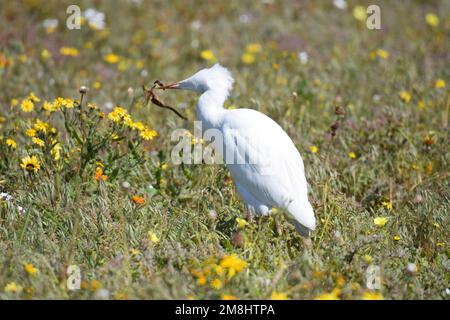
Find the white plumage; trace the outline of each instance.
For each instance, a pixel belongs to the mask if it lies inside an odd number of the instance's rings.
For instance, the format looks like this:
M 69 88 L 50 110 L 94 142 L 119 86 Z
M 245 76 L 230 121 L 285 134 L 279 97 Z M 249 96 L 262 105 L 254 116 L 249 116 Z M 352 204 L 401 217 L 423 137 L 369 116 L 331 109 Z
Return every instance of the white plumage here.
M 249 208 L 263 215 L 268 214 L 273 207 L 286 210 L 299 233 L 304 236 L 308 236 L 310 231 L 315 229 L 315 219 L 313 210 L 308 200 L 307 191 L 307 185 L 302 158 L 291 139 L 277 123 L 265 115 L 255 110 L 247 109 L 225 110 L 223 105 L 228 96 L 234 81 L 229 70 L 217 64 L 210 68 L 201 70 L 192 76 L 182 81 L 164 87 L 168 89 L 183 89 L 196 91 L 201 93 L 197 106 L 197 117 L 202 123 L 203 130 L 216 129 L 220 131 L 223 137 L 223 157 L 238 191 L 244 201 Z

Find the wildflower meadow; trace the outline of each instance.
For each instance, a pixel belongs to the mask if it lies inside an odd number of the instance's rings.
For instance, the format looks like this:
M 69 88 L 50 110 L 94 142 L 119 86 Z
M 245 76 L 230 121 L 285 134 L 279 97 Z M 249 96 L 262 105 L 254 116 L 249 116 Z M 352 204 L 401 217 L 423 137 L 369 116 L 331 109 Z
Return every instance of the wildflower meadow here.
M 0 299 L 215 299 L 234 300 L 257 299 L 448 299 L 450 295 L 449 273 L 450 149 L 449 121 L 450 103 L 450 1 L 325 0 L 315 1 L 147 1 L 143 0 L 91 1 L 23 0 L 0 3 Z M 147 90 L 157 79 L 165 83 L 181 80 L 218 62 L 230 70 L 236 82 L 224 107 L 230 110 L 243 107 L 257 110 L 273 118 L 291 138 L 302 156 L 317 224 L 309 239 L 300 236 L 281 209 L 273 208 L 271 215 L 247 218 L 247 211 L 224 164 L 213 165 L 200 161 L 173 163 L 173 151 L 178 142 L 173 133 L 181 132 L 190 149 L 206 150 L 209 141 L 195 132 L 197 94 L 179 90 L 159 90 L 150 102 Z M 159 107 L 157 103 L 170 106 L 186 118 Z

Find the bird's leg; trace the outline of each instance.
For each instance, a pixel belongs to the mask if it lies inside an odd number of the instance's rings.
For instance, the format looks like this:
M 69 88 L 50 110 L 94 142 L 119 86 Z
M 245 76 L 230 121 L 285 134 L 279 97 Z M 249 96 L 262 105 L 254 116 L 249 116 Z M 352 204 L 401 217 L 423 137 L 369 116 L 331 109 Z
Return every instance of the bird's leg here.
M 277 218 L 277 215 L 275 214 L 273 214 L 272 217 L 274 224 L 273 222 L 273 227 L 274 235 L 277 237 L 281 235 L 281 230 L 279 222 Z
M 311 238 L 301 237 L 303 244 L 305 248 L 310 250 L 313 249 L 313 244 Z
M 246 217 L 248 222 L 251 223 L 253 222 L 254 212 L 255 209 L 253 207 L 249 206 L 247 206 L 247 215 Z

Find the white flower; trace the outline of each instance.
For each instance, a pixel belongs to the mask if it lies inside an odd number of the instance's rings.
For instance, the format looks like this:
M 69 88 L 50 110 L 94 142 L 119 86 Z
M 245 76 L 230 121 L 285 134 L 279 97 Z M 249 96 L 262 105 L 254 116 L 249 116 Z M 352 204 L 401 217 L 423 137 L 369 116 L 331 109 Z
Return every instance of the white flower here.
M 374 94 L 372 98 L 374 102 L 375 101 L 376 103 L 376 101 L 380 101 L 381 99 L 381 95 L 377 94 Z
M 110 294 L 108 290 L 103 288 L 96 290 L 95 292 L 94 297 L 94 299 L 101 300 L 105 300 L 109 299 Z
M 105 27 L 105 14 L 93 8 L 89 8 L 84 12 L 84 16 L 87 21 L 88 21 L 88 24 L 96 29 L 104 29 Z
M 409 263 L 408 262 L 407 267 L 406 269 L 409 274 L 415 274 L 417 271 L 417 266 L 413 263 Z
M 141 71 L 141 76 L 143 77 L 147 77 L 148 75 L 148 71 L 144 69 Z
M 193 21 L 192 21 L 190 26 L 192 30 L 197 31 L 200 29 L 202 24 L 201 23 L 199 20 L 195 20 Z
M 19 206 L 17 207 L 18 209 L 20 215 L 21 213 L 21 215 L 25 213 L 25 209 L 23 207 Z
M 12 200 L 13 198 L 12 196 L 5 192 L 1 192 L 0 194 L 0 198 L 3 200 L 7 201 L 8 202 Z
M 308 53 L 304 51 L 303 52 L 299 52 L 297 58 L 298 56 L 298 58 L 302 64 L 307 64 L 308 60 Z
M 130 188 L 130 183 L 126 181 L 124 181 L 122 182 L 122 186 L 125 190 L 126 189 Z
M 208 216 L 211 220 L 215 220 L 217 218 L 217 214 L 215 210 L 210 210 L 209 209 Z
M 251 20 L 251 16 L 247 14 L 241 14 L 239 17 L 239 21 L 244 24 L 248 24 Z
M 195 39 L 191 41 L 191 47 L 194 48 L 198 48 L 199 46 L 199 41 L 196 39 Z
M 134 4 L 134 5 L 139 7 L 140 6 L 142 5 L 142 0 L 131 0 L 132 4 Z
M 42 23 L 43 27 L 46 29 L 53 29 L 57 27 L 59 22 L 58 21 L 57 19 L 45 19 Z
M 333 4 L 339 9 L 343 10 L 346 9 L 347 5 L 346 1 L 344 0 L 333 0 Z
M 104 108 L 107 110 L 113 110 L 114 106 L 115 105 L 111 102 L 107 102 L 104 104 Z
M 131 87 L 129 87 L 127 91 L 129 96 L 132 97 L 134 93 L 134 89 Z

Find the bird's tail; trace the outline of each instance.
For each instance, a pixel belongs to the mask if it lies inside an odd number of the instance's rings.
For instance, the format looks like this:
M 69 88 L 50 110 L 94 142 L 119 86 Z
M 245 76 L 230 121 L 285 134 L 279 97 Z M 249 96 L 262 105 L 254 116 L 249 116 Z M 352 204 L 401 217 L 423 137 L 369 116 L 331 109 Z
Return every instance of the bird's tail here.
M 304 237 L 309 237 L 311 232 L 311 231 L 315 230 L 316 220 L 314 216 L 314 212 L 312 207 L 307 199 L 303 201 L 295 201 L 290 204 L 288 208 L 288 212 L 292 215 L 292 221 L 297 231 Z

